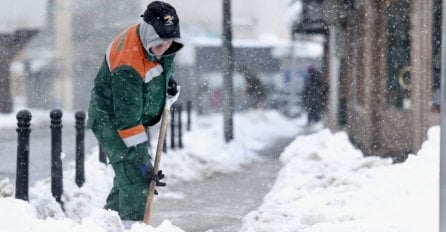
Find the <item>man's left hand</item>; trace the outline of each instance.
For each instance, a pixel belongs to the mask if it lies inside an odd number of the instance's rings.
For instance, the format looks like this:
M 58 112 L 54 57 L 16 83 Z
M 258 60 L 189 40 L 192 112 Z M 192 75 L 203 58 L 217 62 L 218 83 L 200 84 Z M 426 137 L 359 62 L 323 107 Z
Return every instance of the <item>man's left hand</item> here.
M 155 185 L 159 187 L 163 187 L 167 185 L 165 184 L 167 183 L 159 181 L 162 180 L 165 176 L 162 172 L 162 170 L 160 170 L 155 174 L 152 167 L 151 166 L 143 165 L 142 167 L 141 165 L 140 171 L 144 178 L 150 186 L 151 181 L 155 181 Z M 155 194 L 157 195 L 158 193 L 155 189 Z

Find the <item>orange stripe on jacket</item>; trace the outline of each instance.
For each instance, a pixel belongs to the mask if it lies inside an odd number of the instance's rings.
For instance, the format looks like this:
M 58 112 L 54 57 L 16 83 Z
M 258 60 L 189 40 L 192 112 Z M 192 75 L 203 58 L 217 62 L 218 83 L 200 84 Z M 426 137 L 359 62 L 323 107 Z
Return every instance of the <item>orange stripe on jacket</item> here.
M 145 55 L 144 48 L 140 39 L 137 32 L 138 26 L 140 24 L 136 24 L 120 34 L 114 40 L 111 44 L 107 56 L 108 64 L 111 72 L 118 67 L 122 65 L 128 65 L 134 68 L 138 73 L 143 80 L 144 80 L 146 73 L 153 68 L 159 64 L 153 61 L 148 60 Z
M 139 125 L 128 129 L 123 130 L 119 130 L 118 132 L 121 138 L 125 139 L 143 132 L 145 132 L 143 125 Z

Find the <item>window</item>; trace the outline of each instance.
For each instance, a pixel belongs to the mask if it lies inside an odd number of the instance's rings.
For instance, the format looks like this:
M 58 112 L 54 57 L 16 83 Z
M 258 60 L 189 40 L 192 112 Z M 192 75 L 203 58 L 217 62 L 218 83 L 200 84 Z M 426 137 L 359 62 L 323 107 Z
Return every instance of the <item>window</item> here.
M 410 34 L 410 5 L 408 0 L 399 0 L 392 3 L 386 10 L 386 16 L 387 20 L 386 27 L 386 46 L 387 50 L 386 57 L 387 91 L 387 104 L 389 108 L 400 109 L 410 109 L 411 70 L 410 61 L 411 37 Z
M 432 55 L 432 112 L 439 112 L 440 102 L 440 91 L 441 69 L 441 36 L 442 30 L 441 32 L 442 14 L 442 0 L 434 0 L 433 7 L 433 32 Z
M 356 36 L 358 48 L 355 50 L 356 54 L 357 61 L 356 65 L 357 67 L 354 80 L 355 87 L 355 100 L 358 105 L 364 106 L 365 102 L 365 96 L 364 98 L 365 89 L 365 85 L 366 65 L 366 61 L 367 31 L 370 30 L 367 22 L 369 21 L 367 11 L 362 4 L 358 10 L 358 20 L 356 25 L 357 27 L 357 38 Z

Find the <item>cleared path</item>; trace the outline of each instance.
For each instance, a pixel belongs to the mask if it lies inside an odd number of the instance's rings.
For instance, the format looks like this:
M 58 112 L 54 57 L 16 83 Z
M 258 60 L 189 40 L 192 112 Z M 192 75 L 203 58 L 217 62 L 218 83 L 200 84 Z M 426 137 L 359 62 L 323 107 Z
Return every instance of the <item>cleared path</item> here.
M 202 232 L 206 231 L 219 232 L 233 232 L 238 231 L 242 224 L 242 219 L 246 214 L 255 209 L 261 204 L 264 196 L 269 190 L 275 180 L 277 173 L 281 166 L 277 158 L 286 146 L 293 140 L 291 138 L 278 140 L 275 145 L 260 152 L 265 159 L 260 162 L 255 162 L 245 167 L 239 172 L 228 174 L 217 174 L 198 182 L 193 182 L 178 186 L 172 187 L 171 190 L 177 192 L 181 192 L 185 195 L 183 199 L 162 199 L 155 201 L 152 210 L 152 215 L 151 224 L 157 226 L 165 219 L 169 219 L 173 224 L 181 228 L 187 232 Z

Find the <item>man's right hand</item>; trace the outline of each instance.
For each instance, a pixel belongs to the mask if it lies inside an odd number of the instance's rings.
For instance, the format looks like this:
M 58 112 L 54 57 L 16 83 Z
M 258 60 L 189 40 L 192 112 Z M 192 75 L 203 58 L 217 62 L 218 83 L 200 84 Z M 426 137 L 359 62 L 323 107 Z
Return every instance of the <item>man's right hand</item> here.
M 167 95 L 165 107 L 164 109 L 170 109 L 174 102 L 175 103 L 177 101 L 180 93 L 180 87 L 175 80 L 171 79 L 169 79 L 167 91 Z
M 179 91 L 178 89 L 178 85 L 176 81 L 174 79 L 170 78 L 168 82 L 167 93 L 167 94 L 171 96 L 175 96 L 178 92 Z

